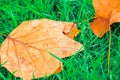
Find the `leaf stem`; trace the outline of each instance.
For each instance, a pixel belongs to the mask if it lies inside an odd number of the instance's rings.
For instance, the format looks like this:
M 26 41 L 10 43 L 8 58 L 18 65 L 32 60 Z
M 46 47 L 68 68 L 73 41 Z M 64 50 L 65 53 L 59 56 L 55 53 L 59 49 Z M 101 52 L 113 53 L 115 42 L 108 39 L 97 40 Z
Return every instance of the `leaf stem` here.
M 110 71 L 110 55 L 111 51 L 110 53 L 111 47 L 111 27 L 109 32 L 109 36 L 108 49 L 108 74 Z
M 1 32 L 0 31 L 0 35 L 6 38 L 8 36 L 6 35 Z

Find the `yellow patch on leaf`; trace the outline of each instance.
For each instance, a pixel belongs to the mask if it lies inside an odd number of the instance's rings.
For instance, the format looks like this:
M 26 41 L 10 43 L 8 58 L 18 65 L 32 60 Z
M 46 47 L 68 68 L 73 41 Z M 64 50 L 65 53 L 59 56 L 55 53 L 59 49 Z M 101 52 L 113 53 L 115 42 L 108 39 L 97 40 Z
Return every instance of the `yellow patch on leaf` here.
M 14 75 L 17 77 L 20 77 L 24 79 L 25 80 L 31 80 L 34 73 L 35 78 L 43 77 L 48 75 L 60 72 L 62 68 L 62 63 L 58 60 L 49 54 L 48 52 L 50 52 L 58 57 L 63 58 L 70 56 L 76 53 L 82 46 L 83 45 L 77 42 L 72 39 L 71 38 L 75 38 L 74 37 L 79 31 L 77 29 L 75 24 L 71 22 L 65 22 L 55 21 L 46 19 L 42 19 L 40 20 L 36 20 L 26 21 L 21 24 L 14 30 L 10 33 L 10 34 L 2 44 L 0 52 L 1 58 L 1 63 L 3 63 L 7 61 L 7 63 L 2 66 L 6 68 L 11 72 L 11 73 L 15 71 L 16 71 Z M 72 30 L 73 33 L 70 36 L 70 38 L 68 36 L 69 32 L 70 34 Z M 83 50 L 82 48 L 81 50 Z
M 90 26 L 91 24 L 91 28 L 95 35 L 96 35 L 101 38 L 106 32 L 110 30 L 110 25 L 116 22 L 120 22 L 120 0 L 103 0 L 105 1 L 101 0 L 92 0 L 94 8 L 95 8 L 96 15 L 95 16 L 95 20 L 92 22 L 91 22 Z

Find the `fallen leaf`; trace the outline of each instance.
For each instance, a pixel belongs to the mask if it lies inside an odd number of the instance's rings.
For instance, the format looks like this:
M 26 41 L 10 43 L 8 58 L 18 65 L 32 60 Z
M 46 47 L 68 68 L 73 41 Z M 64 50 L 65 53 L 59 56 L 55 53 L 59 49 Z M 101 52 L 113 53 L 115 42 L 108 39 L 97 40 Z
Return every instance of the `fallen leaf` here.
M 24 79 L 25 80 L 31 80 L 34 73 L 35 78 L 43 77 L 48 75 L 60 72 L 62 67 L 62 63 L 58 60 L 49 54 L 48 52 L 50 52 L 58 57 L 63 58 L 73 55 L 77 51 L 82 47 L 82 44 L 81 44 L 77 42 L 72 39 L 78 32 L 78 31 L 75 24 L 71 22 L 65 22 L 55 21 L 46 19 L 42 19 L 40 20 L 36 20 L 26 21 L 21 24 L 14 30 L 11 33 L 2 44 L 0 52 L 1 56 L 1 63 L 3 63 L 6 61 L 8 62 L 2 66 L 6 68 L 11 72 L 11 73 L 15 71 L 16 71 L 14 75 L 17 77 L 20 77 Z M 68 34 L 71 33 L 71 29 L 73 32 L 70 36 L 71 38 L 68 37 Z M 81 50 L 83 50 L 82 48 Z
M 95 16 L 95 20 L 92 22 L 91 22 L 90 26 L 91 24 L 91 28 L 95 35 L 96 35 L 101 38 L 106 32 L 110 30 L 110 25 L 116 22 L 120 22 L 120 0 L 103 0 L 105 1 L 101 0 L 92 0 L 94 8 L 95 8 L 96 15 Z

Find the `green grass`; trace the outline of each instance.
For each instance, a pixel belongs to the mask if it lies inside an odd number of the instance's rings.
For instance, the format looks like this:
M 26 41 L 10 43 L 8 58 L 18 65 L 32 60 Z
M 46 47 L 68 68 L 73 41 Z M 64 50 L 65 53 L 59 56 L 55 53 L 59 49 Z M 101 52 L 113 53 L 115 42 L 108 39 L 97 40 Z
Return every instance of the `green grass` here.
M 111 62 L 110 67 L 110 72 L 108 75 L 108 62 L 107 64 L 108 57 L 107 59 L 108 49 L 109 33 L 106 33 L 104 37 L 100 39 L 96 37 L 93 33 L 90 28 L 90 22 L 93 18 L 95 13 L 92 4 L 91 0 L 0 0 L 0 31 L 2 34 L 7 35 L 16 27 L 23 21 L 37 19 L 46 18 L 55 20 L 66 21 L 70 22 L 71 21 L 77 23 L 77 27 L 82 31 L 75 38 L 76 41 L 81 42 L 84 46 L 84 50 L 83 52 L 79 52 L 72 56 L 68 58 L 62 60 L 63 62 L 63 71 L 57 74 L 52 75 L 44 78 L 36 79 L 37 80 L 120 80 L 120 32 L 120 25 L 119 23 L 113 24 L 111 28 L 112 28 L 111 52 L 111 56 L 110 58 Z M 15 77 L 4 68 L 0 65 L 0 80 L 22 80 L 19 78 Z M 5 38 L 3 35 L 0 35 L 0 45 L 1 45 Z

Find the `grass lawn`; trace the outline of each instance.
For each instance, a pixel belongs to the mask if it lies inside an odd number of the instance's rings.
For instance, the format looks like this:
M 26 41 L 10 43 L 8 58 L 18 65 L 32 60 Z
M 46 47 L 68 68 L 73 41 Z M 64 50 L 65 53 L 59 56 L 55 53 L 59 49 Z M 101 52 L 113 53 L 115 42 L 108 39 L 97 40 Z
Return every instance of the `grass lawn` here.
M 79 52 L 72 56 L 63 60 L 63 68 L 62 72 L 44 78 L 36 79 L 37 80 L 120 80 L 120 24 L 118 23 L 113 24 L 111 28 L 112 28 L 111 35 L 112 39 L 111 40 L 111 46 L 110 51 L 111 49 L 110 66 L 110 73 L 108 73 L 108 48 L 109 36 L 109 32 L 106 33 L 101 39 L 95 36 L 91 30 L 90 27 L 90 23 L 94 18 L 95 13 L 94 10 L 91 0 L 0 0 L 0 33 L 7 35 L 16 27 L 22 22 L 28 20 L 32 20 L 37 19 L 46 18 L 54 20 L 66 21 L 71 22 L 71 21 L 76 23 L 78 28 L 79 30 L 80 28 L 80 32 L 75 38 L 75 40 L 82 43 L 84 46 L 84 50 L 83 52 Z M 0 66 L 0 80 L 23 80 L 15 77 L 4 68 Z M 0 45 L 1 45 L 5 38 L 1 34 L 0 37 Z

